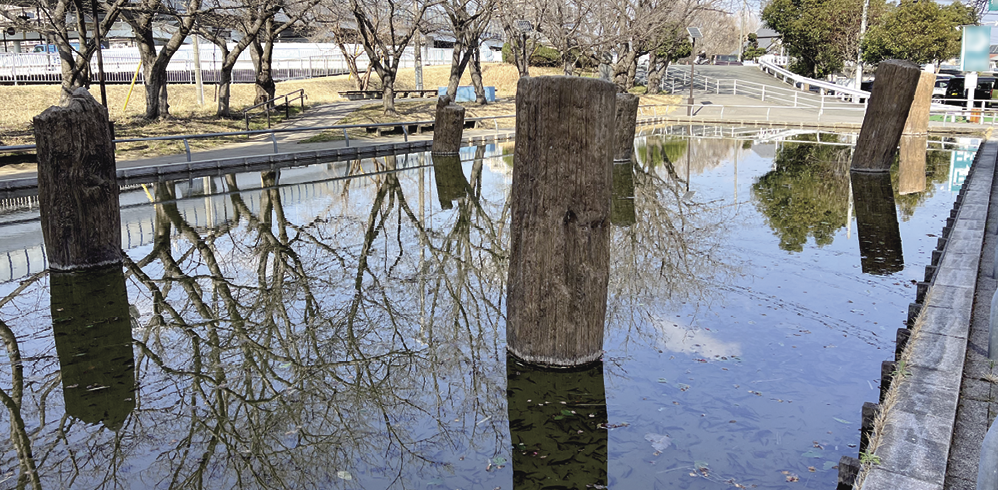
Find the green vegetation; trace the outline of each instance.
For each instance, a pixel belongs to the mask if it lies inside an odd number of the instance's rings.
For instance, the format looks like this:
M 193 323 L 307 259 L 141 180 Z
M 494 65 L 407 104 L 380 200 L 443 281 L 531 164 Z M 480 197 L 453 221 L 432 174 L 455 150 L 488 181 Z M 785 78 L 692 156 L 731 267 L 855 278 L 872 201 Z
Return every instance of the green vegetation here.
M 852 0 L 773 0 L 763 9 L 762 20 L 782 35 L 783 44 L 794 61 L 790 67 L 793 72 L 813 78 L 820 78 L 840 70 L 847 59 L 854 60 L 859 46 L 859 33 L 863 2 Z M 886 9 L 885 0 L 870 0 L 868 19 L 869 25 L 877 25 L 879 17 Z
M 959 55 L 961 42 L 961 32 L 956 28 L 961 25 L 976 24 L 977 20 L 973 7 L 957 2 L 944 6 L 934 2 L 917 2 L 907 1 L 895 6 L 890 4 L 878 24 L 871 26 L 862 42 L 863 58 L 865 62 L 874 64 L 886 59 L 903 59 L 922 64 L 949 59 Z
M 760 48 L 758 44 L 758 37 L 756 33 L 750 33 L 748 36 L 748 44 L 745 48 L 742 55 L 744 60 L 754 60 L 767 53 L 764 48 Z

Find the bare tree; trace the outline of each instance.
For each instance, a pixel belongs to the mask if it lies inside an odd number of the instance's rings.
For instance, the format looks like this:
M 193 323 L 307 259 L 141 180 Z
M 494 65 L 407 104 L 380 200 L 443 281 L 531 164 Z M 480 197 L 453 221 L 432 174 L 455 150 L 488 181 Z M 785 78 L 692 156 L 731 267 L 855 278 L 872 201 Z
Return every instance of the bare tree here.
M 510 45 L 513 58 L 521 77 L 529 76 L 529 61 L 533 53 L 541 43 L 541 36 L 540 27 L 548 14 L 549 8 L 549 0 L 498 0 L 496 6 L 496 16 L 506 36 L 507 41 Z
M 139 2 L 123 9 L 121 16 L 132 27 L 140 55 L 145 83 L 146 103 L 145 117 L 149 119 L 168 118 L 169 114 L 167 68 L 172 57 L 179 49 L 194 27 L 197 17 L 201 10 L 202 0 L 185 0 L 183 4 L 175 4 L 168 0 L 139 0 Z M 165 18 L 174 21 L 169 28 L 173 33 L 164 45 L 157 46 L 155 36 L 157 28 L 166 28 Z
M 456 93 L 462 76 L 470 61 L 473 74 L 477 73 L 476 94 L 476 99 L 479 104 L 486 103 L 484 89 L 481 84 L 479 53 L 482 37 L 491 20 L 494 9 L 498 0 L 445 0 L 441 4 L 450 22 L 450 27 L 455 38 L 447 93 L 451 100 L 456 100 Z
M 350 0 L 350 9 L 356 21 L 361 40 L 371 66 L 378 75 L 382 83 L 384 110 L 385 115 L 397 115 L 394 104 L 394 85 L 398 69 L 405 50 L 418 30 L 419 25 L 429 5 L 426 1 L 415 0 L 415 7 L 410 7 L 408 3 L 402 5 L 393 0 L 376 0 L 372 1 Z

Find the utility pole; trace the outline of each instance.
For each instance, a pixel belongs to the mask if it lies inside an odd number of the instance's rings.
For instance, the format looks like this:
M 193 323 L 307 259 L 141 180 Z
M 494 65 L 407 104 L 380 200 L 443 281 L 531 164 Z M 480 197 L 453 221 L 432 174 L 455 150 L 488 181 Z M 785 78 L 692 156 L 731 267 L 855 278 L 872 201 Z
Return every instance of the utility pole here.
M 861 89 L 863 69 L 862 66 L 862 51 L 860 47 L 857 52 L 856 69 L 855 87 L 858 91 Z M 861 25 L 859 37 L 859 41 L 861 42 L 867 28 L 867 18 L 868 14 L 869 0 L 864 0 L 861 21 Z M 860 96 L 856 94 L 854 102 L 859 103 L 860 101 Z
M 415 86 L 416 90 L 423 90 L 422 56 L 421 55 L 422 46 L 421 33 L 417 26 L 414 36 L 415 41 L 414 46 L 414 59 L 415 81 Z M 418 0 L 413 0 L 413 9 L 414 15 L 418 15 Z

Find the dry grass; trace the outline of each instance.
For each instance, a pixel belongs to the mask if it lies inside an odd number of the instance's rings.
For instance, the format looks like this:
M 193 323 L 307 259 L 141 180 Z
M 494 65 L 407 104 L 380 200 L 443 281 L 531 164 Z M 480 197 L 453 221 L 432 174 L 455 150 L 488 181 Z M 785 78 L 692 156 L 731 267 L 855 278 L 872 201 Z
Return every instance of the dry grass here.
M 243 121 L 215 118 L 214 86 L 205 86 L 205 105 L 196 104 L 196 86 L 189 84 L 176 84 L 169 87 L 170 110 L 172 118 L 164 121 L 149 121 L 144 119 L 144 86 L 135 86 L 126 109 L 125 101 L 129 91 L 129 85 L 107 85 L 107 94 L 110 117 L 115 123 L 117 137 L 148 137 L 169 135 L 237 131 L 245 128 Z M 0 97 L 5 103 L 0 106 L 0 142 L 5 145 L 29 144 L 33 142 L 31 118 L 58 102 L 60 87 L 55 85 L 38 86 L 0 86 Z M 306 107 L 341 102 L 338 92 L 356 89 L 354 82 L 348 75 L 315 79 L 282 82 L 277 84 L 278 95 L 304 88 L 307 98 Z M 343 123 L 388 122 L 400 120 L 427 120 L 433 118 L 434 100 L 396 99 L 396 106 L 400 116 L 396 119 L 381 116 L 381 102 L 372 103 L 347 118 Z M 496 86 L 497 98 L 508 99 L 514 97 L 519 76 L 514 65 L 497 63 L 483 65 L 483 80 L 486 86 Z M 183 143 L 135 143 L 120 145 L 118 157 L 124 159 L 183 152 Z M 236 115 L 251 105 L 255 94 L 251 84 L 234 84 L 231 89 L 231 106 Z M 513 103 L 501 102 L 483 107 L 468 103 L 468 118 L 514 113 Z M 430 88 L 445 86 L 449 77 L 450 66 L 425 66 L 423 72 L 424 86 Z M 396 85 L 400 89 L 414 89 L 414 69 L 400 70 Z M 232 139 L 192 140 L 192 149 L 206 149 L 224 144 Z M 561 69 L 533 67 L 531 76 L 561 75 Z M 672 96 L 643 96 L 642 104 L 652 103 L 661 104 L 672 102 Z M 250 129 L 258 129 L 265 124 L 261 119 L 256 119 Z M 372 89 L 378 89 L 380 84 L 376 76 L 372 76 Z M 461 85 L 470 85 L 470 76 L 466 73 L 462 79 Z M 500 123 L 500 127 L 512 127 L 512 121 Z M 99 98 L 98 88 L 94 86 L 91 92 Z

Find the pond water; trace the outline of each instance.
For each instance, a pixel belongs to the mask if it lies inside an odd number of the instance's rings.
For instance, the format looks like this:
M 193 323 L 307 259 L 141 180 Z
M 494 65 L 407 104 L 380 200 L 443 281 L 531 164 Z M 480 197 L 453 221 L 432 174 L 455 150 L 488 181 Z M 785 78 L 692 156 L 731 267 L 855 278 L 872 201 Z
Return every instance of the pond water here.
M 0 444 L 0 488 L 328 488 L 495 489 L 532 488 L 784 488 L 789 480 L 815 488 L 833 488 L 840 455 L 856 455 L 861 403 L 878 399 L 880 361 L 893 358 L 895 332 L 902 322 L 979 140 L 924 140 L 908 150 L 887 181 L 849 182 L 852 135 L 662 127 L 638 135 L 634 165 L 616 165 L 606 343 L 602 365 L 562 373 L 533 369 L 506 358 L 504 325 L 512 147 L 493 145 L 466 149 L 459 163 L 418 154 L 136 186 L 121 191 L 125 267 L 82 274 L 46 273 L 36 207 L 13 206 L 1 212 L 0 335 L 7 347 L 0 363 L 0 393 L 12 431 Z

